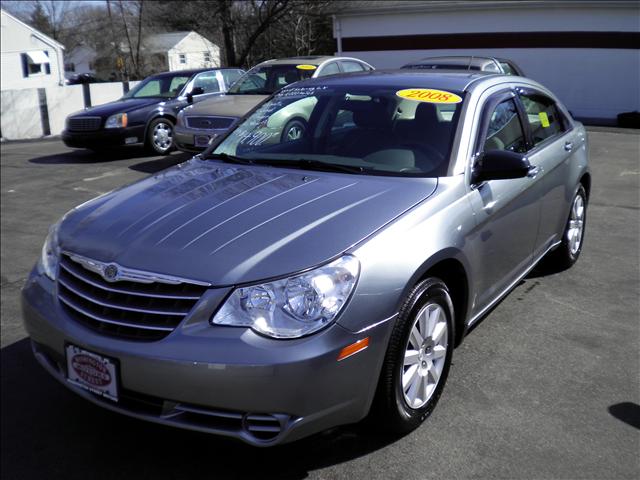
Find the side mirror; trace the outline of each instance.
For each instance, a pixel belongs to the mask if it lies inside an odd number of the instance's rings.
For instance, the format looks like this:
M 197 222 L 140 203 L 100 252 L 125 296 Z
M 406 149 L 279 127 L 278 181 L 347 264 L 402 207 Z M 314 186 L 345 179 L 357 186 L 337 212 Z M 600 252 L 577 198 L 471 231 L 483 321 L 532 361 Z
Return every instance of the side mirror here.
M 481 153 L 476 162 L 473 169 L 472 183 L 477 184 L 489 180 L 513 179 L 527 176 L 531 169 L 531 165 L 526 156 L 522 154 L 506 150 L 489 150 L 491 151 Z
M 205 93 L 204 88 L 200 87 L 194 87 L 191 92 L 190 92 L 186 94 L 186 98 L 188 103 L 191 104 L 193 103 L 193 96 L 198 95 L 204 94 Z

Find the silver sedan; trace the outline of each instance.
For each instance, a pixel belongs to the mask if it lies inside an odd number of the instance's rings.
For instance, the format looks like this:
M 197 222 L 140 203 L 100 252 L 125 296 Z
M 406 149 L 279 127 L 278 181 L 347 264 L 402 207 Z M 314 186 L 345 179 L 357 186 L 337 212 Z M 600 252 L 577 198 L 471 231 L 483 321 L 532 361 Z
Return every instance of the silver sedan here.
M 444 388 L 454 350 L 466 333 L 542 259 L 558 270 L 572 266 L 582 251 L 590 178 L 585 130 L 547 88 L 526 78 L 478 73 L 398 71 L 312 79 L 285 88 L 269 98 L 204 153 L 183 164 L 93 200 L 70 211 L 51 230 L 38 261 L 23 290 L 24 317 L 36 358 L 52 375 L 77 394 L 108 409 L 155 422 L 235 437 L 254 445 L 267 446 L 290 441 L 371 415 L 379 427 L 403 433 L 419 426 L 432 412 Z M 282 134 L 288 115 L 277 115 L 284 109 L 309 113 L 305 133 L 294 139 Z

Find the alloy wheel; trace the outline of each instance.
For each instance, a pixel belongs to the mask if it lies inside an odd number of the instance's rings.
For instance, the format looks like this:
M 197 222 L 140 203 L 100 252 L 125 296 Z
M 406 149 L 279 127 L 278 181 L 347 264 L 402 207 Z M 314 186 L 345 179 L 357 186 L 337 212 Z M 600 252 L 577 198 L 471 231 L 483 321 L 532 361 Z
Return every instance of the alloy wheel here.
M 449 339 L 446 315 L 443 308 L 435 303 L 429 303 L 422 308 L 416 316 L 405 348 L 404 361 L 401 379 L 404 399 L 408 406 L 414 409 L 418 409 L 424 406 L 432 396 L 439 382 L 445 363 Z
M 584 214 L 585 216 L 584 200 L 581 195 L 576 195 L 571 210 L 569 225 L 567 232 L 567 240 L 571 254 L 574 255 L 579 251 L 583 235 L 584 225 Z
M 173 143 L 173 131 L 172 126 L 167 123 L 161 122 L 154 127 L 152 134 L 152 140 L 155 147 L 158 151 L 164 152 L 170 149 Z

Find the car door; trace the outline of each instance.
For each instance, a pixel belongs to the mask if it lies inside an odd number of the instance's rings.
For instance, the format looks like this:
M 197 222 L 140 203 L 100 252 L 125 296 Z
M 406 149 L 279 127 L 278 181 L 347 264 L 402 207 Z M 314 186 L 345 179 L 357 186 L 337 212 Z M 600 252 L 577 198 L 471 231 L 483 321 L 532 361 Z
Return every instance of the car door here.
M 541 204 L 540 222 L 534 255 L 538 257 L 560 240 L 568 216 L 568 203 L 573 197 L 574 193 L 567 184 L 567 178 L 569 178 L 572 159 L 584 141 L 572 127 L 571 122 L 553 99 L 541 92 L 529 88 L 518 90 L 518 97 L 525 115 L 525 126 L 528 131 L 528 159 L 539 168 L 538 179 L 534 187 Z
M 474 262 L 476 266 L 474 290 L 476 294 L 472 301 L 473 314 L 477 314 L 487 307 L 522 275 L 530 265 L 539 222 L 540 207 L 534 187 L 537 178 L 528 176 L 523 178 L 485 181 L 477 185 L 470 185 L 469 197 L 476 222 L 476 229 L 470 237 L 473 246 Z M 482 109 L 479 133 L 474 147 L 475 159 L 488 150 L 508 150 L 525 154 L 527 147 L 522 113 L 517 105 L 514 91 L 502 91 L 488 98 Z

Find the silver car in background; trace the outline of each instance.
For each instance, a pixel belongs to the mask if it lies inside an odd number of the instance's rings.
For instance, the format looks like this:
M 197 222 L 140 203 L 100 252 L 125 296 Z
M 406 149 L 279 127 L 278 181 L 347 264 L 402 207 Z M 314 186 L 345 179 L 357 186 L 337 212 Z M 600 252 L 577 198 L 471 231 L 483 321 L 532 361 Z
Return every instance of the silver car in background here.
M 449 56 L 427 57 L 417 61 L 406 64 L 401 68 L 406 69 L 433 70 L 460 70 L 481 71 L 493 73 L 500 73 L 506 75 L 525 76 L 522 70 L 516 63 L 511 60 L 497 57 L 479 56 L 464 56 Z
M 309 78 L 316 78 L 343 73 L 354 73 L 370 71 L 374 69 L 370 64 L 356 58 L 327 56 L 302 56 L 265 61 L 253 67 L 231 87 L 225 95 L 184 109 L 178 117 L 176 128 L 176 145 L 181 151 L 198 152 L 205 150 L 213 139 L 223 134 L 252 109 L 274 92 L 292 83 Z M 287 116 L 282 134 L 283 138 L 295 139 L 304 133 L 309 113 L 299 110 L 297 116 Z M 282 111 L 279 116 L 286 115 Z
M 571 266 L 581 253 L 590 183 L 585 130 L 550 91 L 530 79 L 500 75 L 397 71 L 342 75 L 308 80 L 280 90 L 204 153 L 187 162 L 76 207 L 51 228 L 39 260 L 22 290 L 24 320 L 36 358 L 46 370 L 75 393 L 110 410 L 158 423 L 234 437 L 259 447 L 288 442 L 371 415 L 379 427 L 402 433 L 418 427 L 431 414 L 445 385 L 454 349 L 468 331 L 543 258 L 557 270 Z M 293 141 L 281 137 L 286 124 L 278 115 L 281 110 L 311 109 L 305 133 Z

